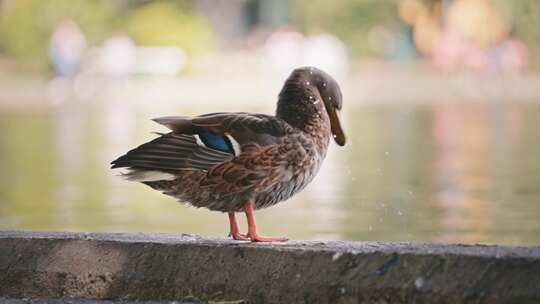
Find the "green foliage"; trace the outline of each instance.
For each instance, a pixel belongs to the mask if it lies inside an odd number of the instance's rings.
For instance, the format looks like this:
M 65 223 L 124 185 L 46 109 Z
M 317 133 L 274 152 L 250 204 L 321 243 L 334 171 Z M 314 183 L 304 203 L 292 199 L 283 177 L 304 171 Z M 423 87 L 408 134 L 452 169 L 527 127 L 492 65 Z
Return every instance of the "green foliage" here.
M 317 33 L 322 31 L 333 33 L 346 43 L 353 54 L 360 55 L 369 55 L 371 52 L 367 45 L 367 42 L 369 30 L 375 26 L 385 26 L 391 28 L 397 28 L 400 23 L 396 6 L 399 0 L 347 0 L 330 2 L 325 0 L 294 0 L 292 4 L 293 16 L 292 15 L 293 22 L 299 26 L 301 30 L 309 34 Z
M 194 14 L 185 2 L 171 1 L 161 1 L 157 2 L 152 2 L 134 9 L 127 17 L 126 27 L 128 32 L 138 45 L 164 45 L 181 47 L 190 54 L 196 54 L 209 48 L 212 42 L 212 34 L 210 28 L 203 19 Z
M 87 36 L 90 43 L 100 41 L 108 29 L 111 10 L 107 1 L 101 0 L 86 1 L 82 0 L 17 0 L 15 1 L 5 1 L 0 12 L 0 49 L 9 55 L 23 59 L 31 59 L 35 61 L 42 61 L 46 60 L 48 40 L 56 25 L 64 18 L 70 18 L 77 21 Z
M 203 19 L 195 15 L 186 1 L 154 1 L 141 5 L 131 5 L 127 2 L 99 0 L 12 0 L 2 2 L 0 9 L 0 52 L 12 57 L 29 62 L 42 63 L 47 62 L 47 46 L 52 33 L 61 20 L 68 18 L 75 20 L 79 25 L 86 36 L 89 45 L 97 45 L 113 31 L 128 32 L 139 45 L 165 45 L 182 47 L 190 54 L 195 54 L 204 50 L 211 46 L 212 38 L 210 27 L 205 23 Z

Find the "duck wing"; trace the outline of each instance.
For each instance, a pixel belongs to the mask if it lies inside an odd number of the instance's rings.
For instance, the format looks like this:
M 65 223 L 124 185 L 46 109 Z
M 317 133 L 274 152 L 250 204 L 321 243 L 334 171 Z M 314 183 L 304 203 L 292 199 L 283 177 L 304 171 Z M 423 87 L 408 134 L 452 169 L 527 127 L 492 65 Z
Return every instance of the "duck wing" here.
M 193 134 L 201 136 L 201 141 L 205 139 L 207 134 L 223 136 L 225 142 L 230 141 L 233 148 L 238 144 L 237 147 L 241 148 L 248 144 L 255 144 L 261 146 L 265 146 L 281 142 L 282 137 L 291 131 L 292 127 L 281 119 L 274 116 L 262 114 L 254 114 L 242 112 L 230 113 L 223 113 L 221 112 L 202 115 L 193 118 L 178 116 L 163 117 L 154 119 L 154 121 L 165 126 L 177 134 Z M 240 151 L 233 151 L 236 155 Z
M 233 158 L 233 154 L 210 148 L 199 144 L 193 135 L 171 133 L 161 134 L 159 137 L 136 148 L 131 150 L 124 155 L 111 162 L 112 168 L 120 168 L 124 167 L 128 168 L 152 170 L 165 171 L 175 171 L 183 169 L 191 169 L 206 170 L 214 165 L 224 162 Z
M 173 132 L 162 134 L 157 138 L 131 150 L 111 163 L 112 168 L 126 168 L 165 171 L 166 172 L 186 169 L 207 170 L 214 165 L 222 163 L 232 159 L 242 151 L 249 148 L 265 146 L 280 142 L 280 138 L 288 132 L 289 125 L 280 119 L 273 116 L 261 114 L 240 113 L 212 113 L 191 118 L 178 116 L 157 118 L 153 120 L 168 127 Z

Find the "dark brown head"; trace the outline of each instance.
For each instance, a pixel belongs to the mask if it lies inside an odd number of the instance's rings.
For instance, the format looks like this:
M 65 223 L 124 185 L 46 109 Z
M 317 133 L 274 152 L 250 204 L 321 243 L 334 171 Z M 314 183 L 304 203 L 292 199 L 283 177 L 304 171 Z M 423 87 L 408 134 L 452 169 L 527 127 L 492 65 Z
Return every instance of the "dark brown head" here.
M 338 114 L 342 107 L 342 94 L 340 88 L 335 79 L 325 72 L 319 69 L 312 67 L 302 67 L 294 70 L 286 81 L 279 95 L 276 115 L 282 118 L 294 126 L 300 128 L 311 119 L 314 115 L 318 115 L 320 109 L 317 100 L 319 97 L 323 100 L 324 109 L 327 113 L 330 121 L 331 131 L 334 139 L 337 144 L 341 146 L 345 145 L 346 141 L 345 135 L 341 126 Z

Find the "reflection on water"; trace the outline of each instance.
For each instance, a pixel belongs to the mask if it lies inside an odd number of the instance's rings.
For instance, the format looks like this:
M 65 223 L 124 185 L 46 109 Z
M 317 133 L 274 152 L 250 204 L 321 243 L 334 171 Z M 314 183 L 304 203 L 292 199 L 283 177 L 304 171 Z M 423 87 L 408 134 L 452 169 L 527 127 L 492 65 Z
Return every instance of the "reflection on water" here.
M 351 144 L 342 149 L 333 145 L 319 176 L 307 190 L 287 202 L 257 213 L 261 232 L 305 239 L 399 240 L 519 244 L 540 244 L 540 104 L 455 103 L 447 102 L 431 105 L 375 106 L 360 106 L 346 108 L 346 126 Z M 110 101 L 105 105 L 64 105 L 48 109 L 0 111 L 0 229 L 41 229 L 45 230 L 182 232 L 221 236 L 226 235 L 228 227 L 226 215 L 178 205 L 171 199 L 142 185 L 121 180 L 110 171 L 108 163 L 126 150 L 151 138 L 150 131 L 164 130 L 148 121 L 153 115 L 126 105 L 123 101 Z M 207 112 L 186 108 L 176 108 L 177 113 Z

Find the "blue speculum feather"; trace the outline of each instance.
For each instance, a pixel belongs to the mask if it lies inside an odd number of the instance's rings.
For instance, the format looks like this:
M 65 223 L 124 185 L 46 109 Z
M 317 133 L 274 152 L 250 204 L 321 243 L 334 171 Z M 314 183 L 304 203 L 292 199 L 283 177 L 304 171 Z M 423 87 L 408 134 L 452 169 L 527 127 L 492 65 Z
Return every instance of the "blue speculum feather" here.
M 206 132 L 202 132 L 198 134 L 201 140 L 207 147 L 221 151 L 234 154 L 234 151 L 232 145 L 230 141 L 227 137 L 221 135 L 217 135 L 212 133 Z

